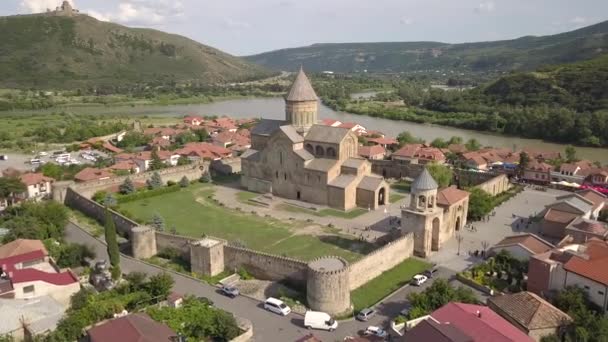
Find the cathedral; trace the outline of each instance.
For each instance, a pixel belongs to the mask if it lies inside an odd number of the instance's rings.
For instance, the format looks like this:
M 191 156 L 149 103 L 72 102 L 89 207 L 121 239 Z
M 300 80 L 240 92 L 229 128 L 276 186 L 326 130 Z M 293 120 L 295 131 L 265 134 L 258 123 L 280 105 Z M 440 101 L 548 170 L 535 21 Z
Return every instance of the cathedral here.
M 388 204 L 389 194 L 389 187 L 382 177 L 371 173 L 371 162 L 358 157 L 358 137 L 350 129 L 327 126 L 318 124 L 318 97 L 304 72 L 301 68 L 285 100 L 285 120 L 261 120 L 251 131 L 251 148 L 241 156 L 242 166 L 242 185 L 250 191 L 262 193 L 271 193 L 280 197 L 323 205 L 342 210 L 349 210 L 356 207 L 375 209 L 384 204 Z

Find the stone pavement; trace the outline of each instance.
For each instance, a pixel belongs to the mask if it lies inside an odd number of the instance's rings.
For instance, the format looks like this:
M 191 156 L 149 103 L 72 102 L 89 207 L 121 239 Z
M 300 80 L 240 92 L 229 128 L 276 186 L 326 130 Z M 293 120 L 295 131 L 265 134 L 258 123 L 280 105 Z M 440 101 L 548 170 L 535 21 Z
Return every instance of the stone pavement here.
M 483 260 L 469 255 L 469 251 L 483 250 L 483 243 L 487 243 L 487 249 L 507 236 L 531 232 L 538 233 L 538 224 L 531 224 L 527 230 L 522 223 L 518 230 L 517 223 L 528 218 L 541 212 L 547 204 L 553 203 L 556 197 L 568 193 L 560 190 L 549 189 L 545 192 L 527 188 L 495 209 L 495 216 L 491 216 L 489 221 L 472 222 L 477 231 L 472 231 L 465 228 L 461 229 L 460 234 L 462 238 L 460 245 L 460 255 L 458 255 L 458 242 L 455 237 L 441 246 L 440 251 L 434 253 L 429 259 L 433 262 L 458 272 L 463 270 L 474 264 Z

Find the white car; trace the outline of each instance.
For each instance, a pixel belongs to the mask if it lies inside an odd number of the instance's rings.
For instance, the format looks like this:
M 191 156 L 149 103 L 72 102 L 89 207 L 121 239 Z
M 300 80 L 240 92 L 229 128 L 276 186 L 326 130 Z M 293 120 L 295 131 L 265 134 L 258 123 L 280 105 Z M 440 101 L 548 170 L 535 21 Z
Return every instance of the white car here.
M 414 276 L 412 280 L 412 284 L 417 285 L 415 286 L 420 286 L 428 280 L 428 278 L 424 275 L 418 274 Z
M 49 154 L 47 152 L 43 151 L 42 151 L 37 154 L 40 156 L 46 156 Z
M 323 312 L 311 311 L 306 311 L 304 321 L 304 326 L 308 329 L 317 329 L 321 330 L 334 331 L 338 326 L 338 322 L 332 318 L 329 314 Z
M 291 309 L 280 300 L 272 297 L 269 297 L 264 303 L 264 309 L 275 313 L 280 315 L 287 316 L 291 311 Z
M 387 332 L 383 329 L 377 326 L 370 326 L 364 331 L 364 335 L 369 336 L 376 336 L 381 337 L 383 338 L 387 336 Z

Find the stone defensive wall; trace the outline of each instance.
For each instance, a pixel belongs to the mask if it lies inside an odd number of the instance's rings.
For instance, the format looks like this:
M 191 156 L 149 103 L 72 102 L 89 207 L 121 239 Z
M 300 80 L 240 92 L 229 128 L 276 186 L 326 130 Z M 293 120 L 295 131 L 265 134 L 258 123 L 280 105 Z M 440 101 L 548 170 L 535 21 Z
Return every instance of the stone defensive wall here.
M 408 258 L 412 256 L 414 247 L 414 239 L 413 232 L 401 237 L 374 251 L 350 265 L 349 281 L 350 291 L 354 290 L 388 270 L 396 266 Z
M 80 183 L 74 183 L 69 186 L 84 196 L 90 197 L 97 191 L 108 189 L 108 188 L 122 184 L 126 178 L 130 178 L 134 182 L 144 183 L 149 179 L 150 179 L 154 172 L 158 172 L 161 176 L 162 180 L 166 184 L 167 181 L 179 182 L 184 176 L 190 180 L 198 180 L 208 167 L 208 162 L 199 162 L 191 164 L 167 168 L 155 171 L 150 171 L 124 176 L 120 176 L 102 180 L 97 180 Z
M 510 188 L 510 184 L 508 176 L 506 174 L 491 172 L 479 172 L 464 170 L 457 170 L 454 174 L 455 182 L 461 187 L 475 187 L 481 189 L 494 196 L 502 193 L 506 191 Z
M 186 260 L 190 261 L 190 246 L 192 242 L 196 241 L 196 239 L 188 237 L 166 233 L 156 231 L 156 250 L 159 252 L 163 250 L 168 248 L 178 250 L 182 252 L 182 257 Z
M 369 160 L 372 164 L 372 172 L 382 176 L 385 178 L 393 178 L 397 179 L 406 178 L 415 178 L 424 170 L 424 165 L 420 164 L 411 164 L 396 160 Z
M 65 193 L 64 204 L 71 208 L 79 211 L 103 224 L 105 220 L 105 207 L 94 201 L 80 194 L 68 186 Z M 118 233 L 126 237 L 130 237 L 132 228 L 139 226 L 139 224 L 115 211 L 110 209 L 110 212 L 112 216 Z

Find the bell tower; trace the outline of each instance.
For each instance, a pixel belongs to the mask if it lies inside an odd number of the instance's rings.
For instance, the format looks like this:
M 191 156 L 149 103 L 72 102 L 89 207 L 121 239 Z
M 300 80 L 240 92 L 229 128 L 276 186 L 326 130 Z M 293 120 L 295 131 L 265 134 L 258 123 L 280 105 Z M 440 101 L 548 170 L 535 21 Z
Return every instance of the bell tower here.
M 286 121 L 290 124 L 295 127 L 298 132 L 304 137 L 312 125 L 316 124 L 318 113 L 318 98 L 308 78 L 301 67 L 295 80 L 291 87 L 291 88 L 285 99 L 286 106 L 285 110 L 286 116 Z

